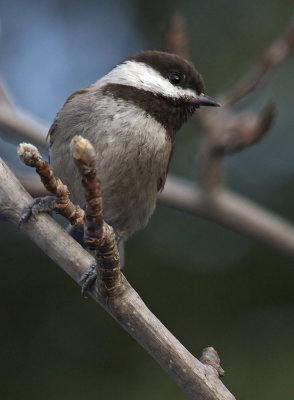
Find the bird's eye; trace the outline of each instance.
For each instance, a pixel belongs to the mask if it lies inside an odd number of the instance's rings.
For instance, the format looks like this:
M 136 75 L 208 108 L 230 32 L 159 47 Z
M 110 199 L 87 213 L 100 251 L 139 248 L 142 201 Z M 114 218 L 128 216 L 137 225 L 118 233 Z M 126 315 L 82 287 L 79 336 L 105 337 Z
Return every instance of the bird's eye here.
M 181 75 L 178 73 L 171 73 L 168 78 L 170 82 L 174 85 L 179 85 L 181 83 L 182 79 Z

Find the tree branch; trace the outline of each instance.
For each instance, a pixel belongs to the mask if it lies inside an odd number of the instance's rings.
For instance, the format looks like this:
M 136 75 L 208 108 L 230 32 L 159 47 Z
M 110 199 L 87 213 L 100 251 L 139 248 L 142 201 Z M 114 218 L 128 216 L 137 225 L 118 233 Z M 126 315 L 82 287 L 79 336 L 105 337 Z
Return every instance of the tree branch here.
M 205 131 L 199 150 L 198 165 L 198 178 L 200 187 L 207 193 L 219 189 L 222 185 L 223 165 L 222 161 L 224 156 L 230 155 L 249 147 L 259 142 L 269 130 L 274 117 L 275 106 L 273 102 L 269 102 L 257 115 L 251 112 L 247 112 L 238 114 L 234 112 L 228 107 L 224 107 L 214 111 L 213 115 L 206 110 L 202 110 L 197 117 Z
M 220 95 L 222 103 L 227 106 L 234 104 L 254 91 L 266 74 L 279 64 L 283 62 L 291 53 L 294 47 L 294 18 L 293 16 L 283 34 L 270 45 L 262 55 L 256 64 L 227 92 Z
M 168 29 L 166 33 L 166 51 L 172 53 L 176 54 L 184 58 L 187 58 L 188 52 L 188 37 L 186 33 L 186 21 L 184 17 L 180 13 L 176 12 L 171 18 Z
M 90 292 L 91 296 L 139 343 L 143 346 L 146 350 L 176 382 L 191 399 L 206 400 L 233 400 L 234 396 L 230 393 L 219 379 L 214 367 L 205 364 L 193 357 L 183 346 L 162 324 L 148 309 L 139 296 L 122 275 L 122 282 L 118 289 L 110 293 L 113 293 L 105 297 L 100 294 L 96 288 Z M 40 215 L 35 219 L 31 219 L 20 227 L 21 231 L 28 235 L 37 245 L 73 279 L 78 282 L 83 274 L 93 262 L 93 258 L 48 215 Z M 0 215 L 17 226 L 23 207 L 30 203 L 31 198 L 2 160 L 0 158 Z
M 294 226 L 290 223 L 282 218 L 271 213 L 254 203 L 236 194 L 225 189 L 220 189 L 210 193 L 206 193 L 191 182 L 178 178 L 169 176 L 164 190 L 159 197 L 159 201 L 166 205 L 207 219 L 229 228 L 248 237 L 265 244 L 294 260 Z
M 205 195 L 201 189 L 191 181 L 169 174 L 163 192 L 159 194 L 158 200 L 162 205 L 177 209 L 183 212 L 187 212 L 195 216 L 203 218 L 219 224 L 234 231 L 268 246 L 272 248 L 279 253 L 290 258 L 294 261 L 294 227 L 293 223 L 289 222 L 251 201 L 235 193 L 224 188 L 219 189 L 215 195 Z M 21 177 L 20 181 L 30 194 L 36 196 L 48 194 L 37 179 L 32 178 L 28 179 Z M 218 208 L 214 208 L 216 203 Z
M 43 148 L 43 149 L 48 147 L 46 140 L 47 128 L 33 119 L 16 107 L 12 100 L 12 97 L 9 93 L 3 81 L 0 81 L 0 132 L 5 135 L 6 138 L 12 140 L 20 140 L 22 139 L 33 143 L 38 146 Z

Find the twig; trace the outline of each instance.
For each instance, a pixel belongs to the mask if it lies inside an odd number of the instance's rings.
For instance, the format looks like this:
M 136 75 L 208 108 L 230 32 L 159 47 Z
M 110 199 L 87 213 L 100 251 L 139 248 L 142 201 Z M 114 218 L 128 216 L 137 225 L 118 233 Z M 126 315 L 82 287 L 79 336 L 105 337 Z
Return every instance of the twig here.
M 92 297 L 112 315 L 123 328 L 140 343 L 169 374 L 191 399 L 204 400 L 233 400 L 234 396 L 230 393 L 209 366 L 202 363 L 190 354 L 182 345 L 161 323 L 148 309 L 139 296 L 122 275 L 122 282 L 118 289 L 113 291 L 111 296 L 104 297 L 95 287 L 91 293 Z M 93 258 L 84 250 L 54 221 L 47 215 L 40 215 L 35 219 L 31 219 L 20 227 L 21 231 L 28 235 L 43 251 L 77 282 L 83 274 L 93 262 Z M 1 159 L 0 162 L 0 214 L 16 226 L 23 207 L 30 203 L 31 198 Z
M 18 147 L 18 154 L 22 162 L 28 166 L 36 168 L 36 171 L 39 175 L 45 188 L 56 197 L 46 198 L 45 199 L 50 200 L 50 209 L 55 212 L 62 215 L 69 220 L 72 225 L 76 225 L 83 226 L 84 222 L 84 211 L 79 206 L 75 206 L 69 199 L 69 192 L 67 188 L 61 181 L 61 180 L 55 177 L 48 163 L 42 160 L 42 158 L 36 147 L 27 143 L 21 143 Z M 20 222 L 24 222 L 30 215 L 33 210 L 33 208 L 28 207 L 28 212 L 22 216 Z
M 293 17 L 284 34 L 269 47 L 264 53 L 255 67 L 251 70 L 229 91 L 220 95 L 218 100 L 224 106 L 219 110 L 214 110 L 213 116 L 207 109 L 196 115 L 197 119 L 201 124 L 205 131 L 204 139 L 199 152 L 199 181 L 200 185 L 206 194 L 222 189 L 223 180 L 222 159 L 224 155 L 233 153 L 239 151 L 256 143 L 261 140 L 270 127 L 274 117 L 274 104 L 270 102 L 264 108 L 258 116 L 252 113 L 247 113 L 237 114 L 229 107 L 253 91 L 258 85 L 263 77 L 276 65 L 286 59 L 294 48 L 294 19 Z
M 220 364 L 220 359 L 218 355 L 218 354 L 213 347 L 207 347 L 203 349 L 202 354 L 200 358 L 200 360 L 203 364 L 208 365 L 212 367 L 217 376 L 224 376 L 225 372 L 222 368 Z
M 274 118 L 274 112 L 275 108 L 274 103 L 269 102 L 258 115 L 248 112 L 240 114 L 233 113 L 228 107 L 215 111 L 213 115 L 206 110 L 202 110 L 201 115 L 199 112 L 198 118 L 206 132 L 203 138 L 202 143 L 199 149 L 198 165 L 199 173 L 198 172 L 199 184 L 203 190 L 209 192 L 219 189 L 222 184 L 222 160 L 225 155 L 236 153 L 259 142 L 268 131 Z
M 95 162 L 96 157 L 94 149 L 88 140 L 80 136 L 75 136 L 71 143 L 73 158 L 80 172 L 85 190 L 86 205 L 85 218 L 84 241 L 89 248 L 95 250 L 96 266 L 98 280 L 100 284 L 99 291 L 105 290 L 109 294 L 120 286 L 121 282 L 120 263 L 120 258 L 113 228 L 104 221 L 103 212 L 102 198 L 100 186 L 96 175 Z
M 290 55 L 293 50 L 294 44 L 294 18 L 292 17 L 291 21 L 280 38 L 276 39 L 266 51 L 262 55 L 256 65 L 237 82 L 232 89 L 220 96 L 222 104 L 227 106 L 232 105 L 252 92 L 258 85 L 267 73 L 271 71 L 276 66 L 285 60 Z

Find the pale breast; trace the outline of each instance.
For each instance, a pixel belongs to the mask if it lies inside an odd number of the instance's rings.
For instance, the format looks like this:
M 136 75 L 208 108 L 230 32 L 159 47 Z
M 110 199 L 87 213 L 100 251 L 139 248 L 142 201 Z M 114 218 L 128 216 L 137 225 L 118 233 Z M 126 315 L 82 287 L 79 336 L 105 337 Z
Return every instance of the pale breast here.
M 78 100 L 73 97 L 58 114 L 52 129 L 51 152 L 51 162 L 54 172 L 68 185 L 73 201 L 81 205 L 85 204 L 83 189 L 75 166 L 71 159 L 69 145 L 73 135 L 82 135 L 89 139 L 95 148 L 97 155 L 97 172 L 102 191 L 105 218 L 115 229 L 120 236 L 125 237 L 129 236 L 147 223 L 154 209 L 159 185 L 164 185 L 172 145 L 164 127 L 152 117 L 138 107 L 119 99 L 108 98 L 90 90 L 87 94 L 83 93 Z

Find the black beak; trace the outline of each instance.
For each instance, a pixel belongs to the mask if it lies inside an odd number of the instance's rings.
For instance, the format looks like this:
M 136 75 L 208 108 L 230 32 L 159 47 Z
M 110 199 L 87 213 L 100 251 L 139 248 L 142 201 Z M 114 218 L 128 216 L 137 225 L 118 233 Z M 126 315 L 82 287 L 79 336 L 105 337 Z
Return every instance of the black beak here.
M 206 95 L 202 93 L 195 98 L 195 103 L 199 106 L 197 107 L 204 106 L 212 106 L 217 107 L 221 106 L 215 99 Z

